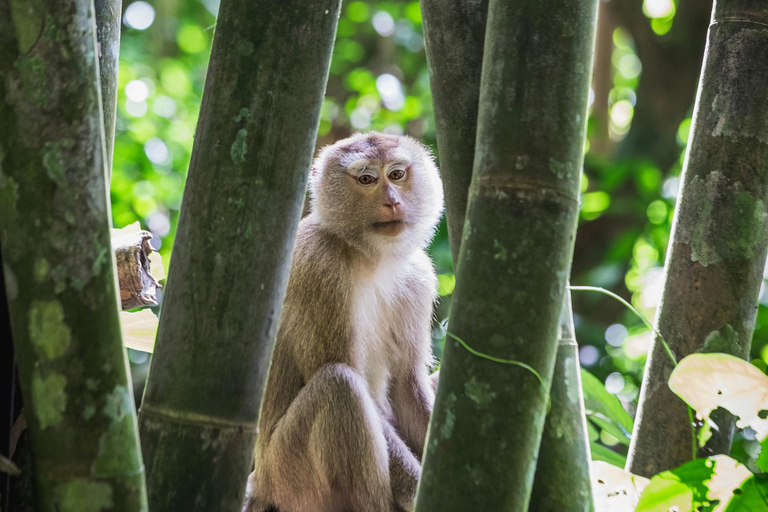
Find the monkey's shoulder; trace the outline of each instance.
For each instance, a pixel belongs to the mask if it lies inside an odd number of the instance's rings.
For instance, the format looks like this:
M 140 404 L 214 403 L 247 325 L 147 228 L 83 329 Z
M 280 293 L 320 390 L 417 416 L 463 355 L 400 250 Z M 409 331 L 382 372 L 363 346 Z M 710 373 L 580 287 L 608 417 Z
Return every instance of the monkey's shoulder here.
M 353 258 L 352 249 L 336 236 L 309 219 L 305 219 L 300 223 L 297 235 L 297 240 L 293 256 L 292 270 L 308 273 L 318 277 L 334 277 L 348 270 Z

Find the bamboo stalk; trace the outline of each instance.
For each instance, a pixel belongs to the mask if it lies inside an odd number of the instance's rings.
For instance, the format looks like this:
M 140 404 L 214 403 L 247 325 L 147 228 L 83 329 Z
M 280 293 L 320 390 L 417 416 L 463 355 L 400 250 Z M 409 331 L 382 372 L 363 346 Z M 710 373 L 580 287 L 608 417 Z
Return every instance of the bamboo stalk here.
M 678 359 L 698 351 L 715 351 L 745 357 L 749 354 L 768 241 L 768 61 L 768 5 L 760 0 L 718 0 L 714 7 L 683 175 L 683 182 L 666 261 L 666 282 L 657 320 L 658 329 Z M 691 460 L 694 447 L 686 405 L 666 386 L 673 365 L 658 338 L 653 344 L 646 367 L 627 467 L 632 473 L 648 477 Z M 724 413 L 715 419 L 718 428 L 699 456 L 729 452 L 734 419 Z
M 96 20 L 97 45 L 99 64 L 100 86 L 104 123 L 107 177 L 111 177 L 115 131 L 117 96 L 117 85 L 119 61 L 120 34 L 122 14 L 122 0 L 94 0 Z
M 143 466 L 138 442 L 132 392 L 120 332 L 113 256 L 110 247 L 110 218 L 105 181 L 104 134 L 100 100 L 93 3 L 83 0 L 0 0 L 0 160 L 0 241 L 13 336 L 31 441 L 36 510 L 146 511 Z
M 590 476 L 590 462 L 591 458 L 581 382 L 578 347 L 573 321 L 570 293 L 566 291 L 561 312 L 559 341 L 553 379 L 550 394 L 551 404 L 546 419 L 539 452 L 529 511 L 590 512 L 594 510 Z
M 571 259 L 578 209 L 578 196 L 597 5 L 595 0 L 561 0 L 510 2 L 491 0 L 488 12 L 474 168 L 449 331 L 481 353 L 519 363 L 506 365 L 469 353 L 455 337 L 447 340 L 416 506 L 416 511 L 527 510 L 557 347 L 559 317 Z
M 472 173 L 483 47 L 487 9 L 487 1 L 445 3 L 422 0 L 421 4 L 434 105 L 441 173 L 443 178 L 450 239 L 454 260 L 458 260 L 468 190 Z M 535 510 L 548 510 L 557 503 L 555 508 L 566 510 L 571 506 L 581 510 L 591 510 L 592 504 L 589 476 L 589 444 L 586 436 L 583 401 L 579 375 L 578 348 L 575 342 L 569 294 L 565 294 L 565 301 L 560 320 L 560 340 L 551 393 L 552 409 L 546 419 L 532 501 L 543 505 Z M 563 435 L 569 438 L 566 446 L 562 441 Z M 577 400 L 570 401 L 575 391 Z
M 222 0 L 203 100 L 170 268 L 156 346 L 140 416 L 141 437 L 147 466 L 150 506 L 157 511 L 239 511 L 251 466 L 260 405 L 280 314 L 313 150 L 340 5 L 340 0 L 299 0 L 287 3 L 268 0 Z
M 436 0 L 421 0 L 426 52 L 433 100 L 440 168 L 443 184 L 450 243 L 454 266 L 457 266 L 474 159 L 481 72 L 488 5 L 488 0 L 473 0 L 448 3 Z

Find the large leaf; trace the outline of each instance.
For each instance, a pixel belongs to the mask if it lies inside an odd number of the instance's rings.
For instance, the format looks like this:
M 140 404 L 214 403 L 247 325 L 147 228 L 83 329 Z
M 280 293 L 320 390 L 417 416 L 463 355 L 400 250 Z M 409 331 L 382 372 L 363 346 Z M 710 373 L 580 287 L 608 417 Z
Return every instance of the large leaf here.
M 723 511 L 736 490 L 752 475 L 749 470 L 730 457 L 721 455 L 710 458 L 694 460 L 670 471 L 665 471 L 654 476 L 641 495 L 635 512 L 667 512 L 671 510 L 682 512 L 718 512 Z
M 633 512 L 642 491 L 649 483 L 648 479 L 632 474 L 605 462 L 593 461 L 590 466 L 595 512 Z
M 618 453 L 605 446 L 595 442 L 590 442 L 591 457 L 593 461 L 603 461 L 622 469 L 626 466 L 626 456 L 620 453 Z
M 588 417 L 624 444 L 628 444 L 633 428 L 633 419 L 626 411 L 617 397 L 606 390 L 602 382 L 586 370 L 582 369 L 581 374 L 583 392 L 586 412 Z M 616 428 L 605 427 L 605 420 L 609 421 Z
M 768 510 L 768 475 L 753 475 L 746 479 L 734 494 L 730 502 L 724 510 L 724 512 L 749 512 L 764 511 Z
M 718 407 L 722 407 L 739 417 L 737 426 L 741 428 L 752 427 L 760 440 L 768 435 L 768 419 L 765 415 L 768 410 L 768 376 L 751 364 L 737 357 L 722 353 L 710 353 L 708 354 L 692 354 L 681 360 L 670 376 L 669 387 L 696 411 L 700 418 L 709 417 L 710 413 Z
M 129 348 L 145 352 L 152 352 L 156 336 L 158 325 L 158 319 L 151 309 L 144 309 L 137 312 L 122 312 L 120 315 L 124 345 Z
M 768 473 L 768 437 L 762 440 L 760 444 L 761 450 L 759 456 L 755 462 L 756 464 L 763 473 Z

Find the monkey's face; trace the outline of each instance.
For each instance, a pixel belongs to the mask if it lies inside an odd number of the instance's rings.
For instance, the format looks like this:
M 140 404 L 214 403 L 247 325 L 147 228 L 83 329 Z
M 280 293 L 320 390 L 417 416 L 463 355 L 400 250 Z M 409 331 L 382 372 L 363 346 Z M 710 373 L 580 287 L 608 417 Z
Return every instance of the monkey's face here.
M 311 181 L 312 208 L 324 226 L 343 237 L 377 248 L 425 246 L 429 241 L 442 211 L 442 188 L 438 172 L 428 149 L 411 137 L 388 135 L 373 132 L 366 134 L 356 134 L 322 150 L 315 164 Z

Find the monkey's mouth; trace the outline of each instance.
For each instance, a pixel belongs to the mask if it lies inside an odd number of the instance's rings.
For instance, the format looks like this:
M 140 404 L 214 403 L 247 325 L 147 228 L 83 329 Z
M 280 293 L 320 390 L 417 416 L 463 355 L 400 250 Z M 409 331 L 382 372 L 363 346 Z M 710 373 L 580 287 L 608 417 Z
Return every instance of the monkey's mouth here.
M 373 225 L 374 229 L 378 232 L 390 236 L 396 236 L 400 234 L 405 228 L 406 224 L 404 220 L 400 219 L 390 220 L 391 221 L 374 222 Z

